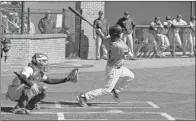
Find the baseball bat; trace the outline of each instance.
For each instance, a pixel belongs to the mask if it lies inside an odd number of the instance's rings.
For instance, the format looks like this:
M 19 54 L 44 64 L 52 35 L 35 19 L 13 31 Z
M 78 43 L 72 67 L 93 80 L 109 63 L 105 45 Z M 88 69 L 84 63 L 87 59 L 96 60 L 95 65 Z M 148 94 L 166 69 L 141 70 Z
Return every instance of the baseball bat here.
M 68 9 L 81 18 L 81 19 L 85 21 L 94 28 L 96 29 L 94 25 L 93 27 L 93 24 L 92 24 L 85 18 L 78 12 L 72 8 L 70 7 L 68 7 Z

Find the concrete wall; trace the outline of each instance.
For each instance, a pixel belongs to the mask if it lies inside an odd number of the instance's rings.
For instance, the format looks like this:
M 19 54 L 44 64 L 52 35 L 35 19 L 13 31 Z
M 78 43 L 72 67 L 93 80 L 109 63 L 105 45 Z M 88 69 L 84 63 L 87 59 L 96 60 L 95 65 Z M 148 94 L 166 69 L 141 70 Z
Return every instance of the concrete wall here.
M 136 24 L 149 24 L 154 18 L 154 16 L 158 16 L 160 17 L 162 21 L 164 21 L 166 16 L 168 16 L 168 15 L 173 17 L 176 18 L 177 14 L 181 14 L 182 15 L 184 20 L 189 21 L 191 12 L 190 13 L 191 2 L 173 2 L 167 1 L 163 2 L 159 2 L 151 1 L 153 2 L 141 1 L 136 2 L 130 1 L 123 2 L 111 1 L 107 1 L 109 2 L 105 2 L 105 9 L 106 17 L 108 20 L 110 25 L 115 25 L 119 18 L 121 18 L 123 15 L 124 11 L 129 11 L 131 17 L 132 17 Z

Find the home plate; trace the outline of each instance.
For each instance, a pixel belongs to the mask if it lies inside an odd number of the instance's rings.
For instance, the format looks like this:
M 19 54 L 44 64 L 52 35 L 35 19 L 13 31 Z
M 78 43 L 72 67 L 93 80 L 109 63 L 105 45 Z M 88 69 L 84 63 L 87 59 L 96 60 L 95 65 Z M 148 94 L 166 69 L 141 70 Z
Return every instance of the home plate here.
M 109 110 L 105 112 L 109 113 L 123 113 L 123 111 L 121 110 Z

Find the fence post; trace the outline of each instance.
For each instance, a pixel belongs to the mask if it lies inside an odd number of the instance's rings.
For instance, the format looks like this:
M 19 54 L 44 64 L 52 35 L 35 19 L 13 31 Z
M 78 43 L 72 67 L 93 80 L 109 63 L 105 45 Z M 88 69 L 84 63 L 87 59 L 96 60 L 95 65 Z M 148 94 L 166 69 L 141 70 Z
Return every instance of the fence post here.
M 174 30 L 173 28 L 173 40 L 172 38 L 173 42 L 172 40 L 173 46 L 172 51 L 173 57 L 176 57 L 175 50 L 176 47 L 175 42 L 175 37 L 174 33 L 175 35 Z
M 28 14 L 27 12 L 28 18 L 28 22 L 27 26 L 28 34 L 30 31 L 30 8 L 28 8 L 27 10 Z
M 25 33 L 24 32 L 24 1 L 22 1 L 21 8 L 21 34 Z
M 80 52 L 81 46 L 80 48 L 81 44 L 81 38 L 82 40 L 81 36 L 82 26 L 82 19 L 80 17 L 80 21 L 79 28 L 80 29 L 79 36 L 79 47 L 78 54 L 79 58 L 81 58 L 80 56 Z M 80 11 L 79 11 L 82 16 L 82 9 L 80 7 Z
M 135 34 L 136 27 L 133 31 L 133 55 L 135 58 L 135 37 L 136 39 Z
M 64 31 L 65 27 L 65 9 L 63 7 L 62 19 L 62 28 Z

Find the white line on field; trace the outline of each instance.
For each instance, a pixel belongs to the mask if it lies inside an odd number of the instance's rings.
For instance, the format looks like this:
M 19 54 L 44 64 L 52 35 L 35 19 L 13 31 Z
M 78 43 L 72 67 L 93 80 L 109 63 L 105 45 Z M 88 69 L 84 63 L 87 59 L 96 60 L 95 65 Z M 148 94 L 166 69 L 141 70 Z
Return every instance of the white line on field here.
M 57 112 L 57 116 L 58 120 L 65 120 L 64 115 L 63 113 L 59 112 Z M 57 102 L 55 102 L 55 107 L 58 108 L 62 108 L 60 104 Z
M 57 102 L 55 102 L 55 107 L 58 108 L 62 108 L 60 104 Z
M 101 112 L 58 112 L 58 113 L 69 114 L 112 114 L 110 113 L 115 114 L 119 113 L 124 114 L 157 114 L 161 115 L 161 114 L 165 115 L 165 113 L 161 112 L 110 112 L 105 111 Z M 44 114 L 52 114 L 56 115 L 57 113 L 55 112 L 32 112 L 29 114 L 41 114 L 39 115 Z M 12 114 L 14 113 L 2 112 L 1 113 L 2 115 L 7 114 Z
M 176 119 L 169 115 L 170 114 L 164 113 L 162 113 L 160 114 L 169 120 L 176 120 Z
M 152 102 L 150 101 L 146 102 L 154 108 L 159 108 L 159 106 L 158 106 Z
M 93 102 L 87 102 L 88 105 L 88 103 L 91 104 L 98 104 L 96 103 L 103 104 L 118 104 L 119 102 L 111 102 L 97 101 L 98 102 L 95 101 Z M 125 103 L 146 103 L 150 101 L 128 101 L 126 102 L 120 102 L 120 103 L 124 104 L 123 103 L 127 104 Z M 67 101 L 65 102 L 74 103 L 79 103 L 76 101 Z M 61 102 L 59 102 L 57 103 L 61 104 Z
M 140 109 L 144 108 L 146 108 L 150 109 L 155 107 L 100 107 L 90 106 L 88 107 L 59 107 L 59 109 L 64 109 L 65 108 L 69 109 L 67 108 L 72 109 L 85 109 L 83 108 L 88 109 L 93 109 L 91 108 L 100 109 L 105 108 L 108 109 L 106 108 L 114 109 L 112 108 L 116 109 L 121 108 L 125 109 L 129 109 L 142 108 Z M 57 107 L 50 106 L 45 107 L 48 108 L 55 108 Z
M 57 114 L 58 120 L 65 120 L 64 115 L 63 113 L 59 112 Z

